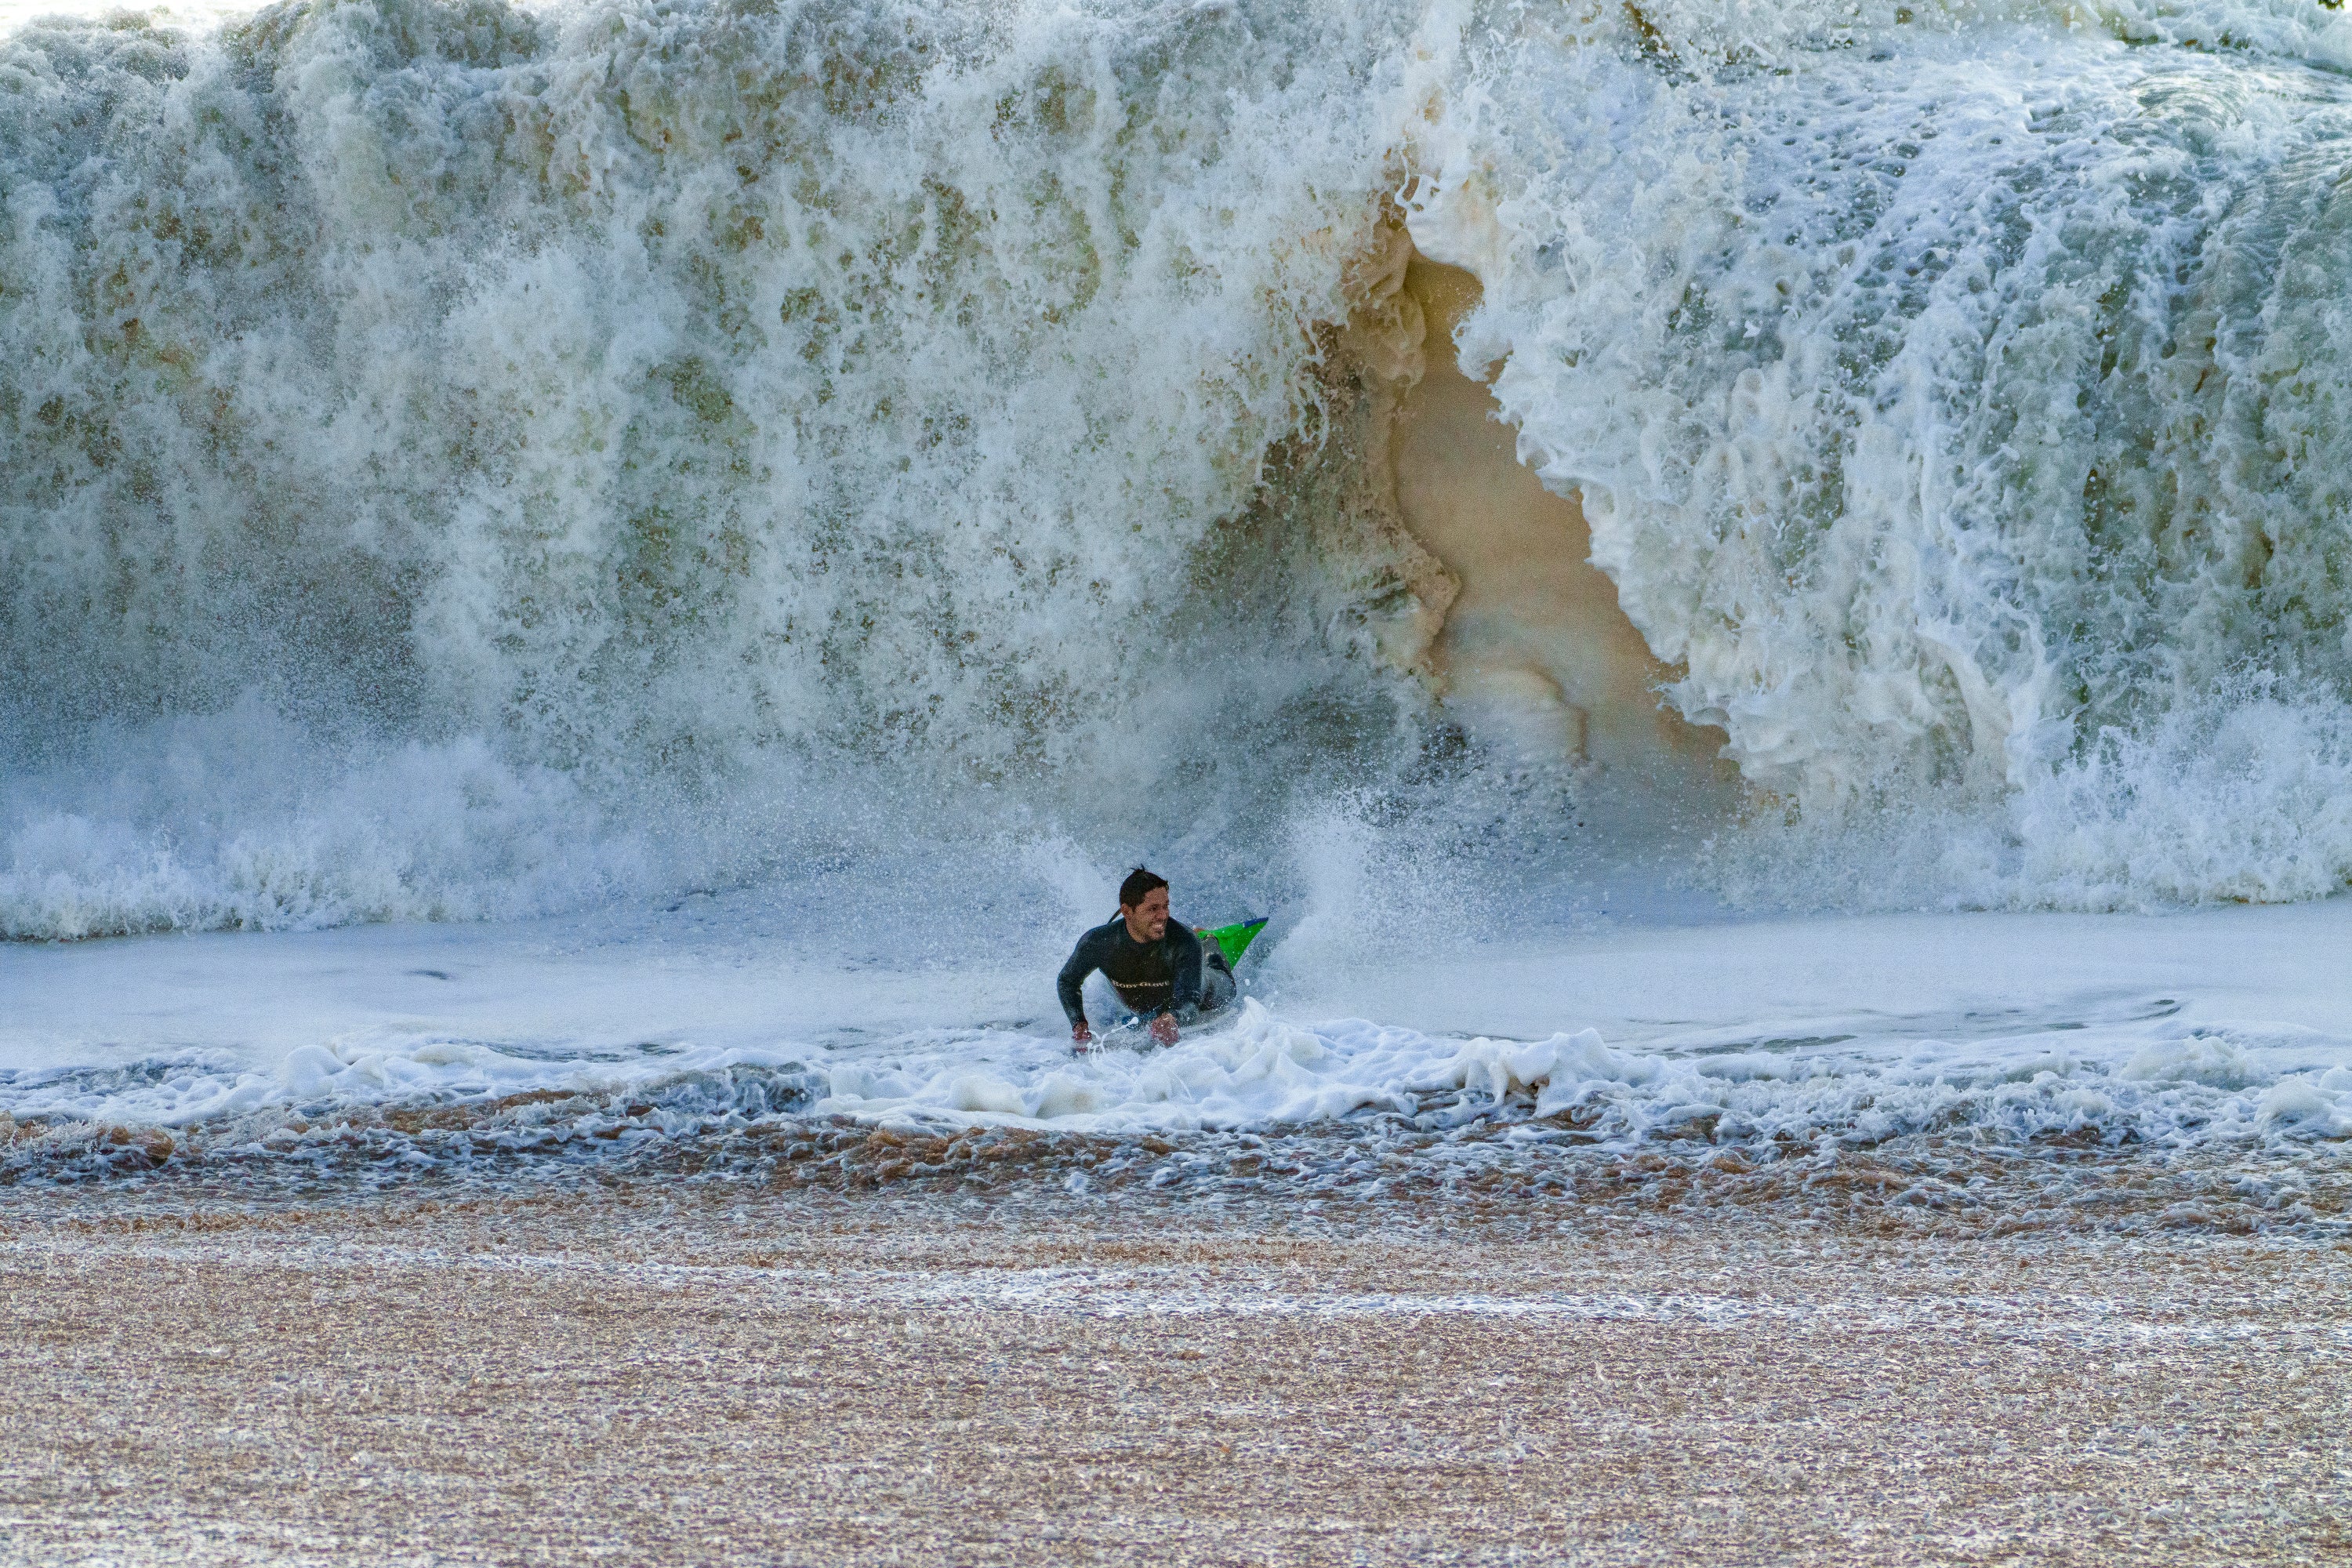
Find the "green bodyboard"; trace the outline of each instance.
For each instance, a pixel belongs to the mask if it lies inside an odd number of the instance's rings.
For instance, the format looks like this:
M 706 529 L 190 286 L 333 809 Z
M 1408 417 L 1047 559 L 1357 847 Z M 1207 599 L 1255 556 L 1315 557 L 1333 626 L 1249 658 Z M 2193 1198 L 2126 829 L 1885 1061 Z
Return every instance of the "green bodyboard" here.
M 1267 918 L 1257 918 L 1215 928 L 1195 928 L 1196 934 L 1204 939 L 1214 942 L 1223 955 L 1229 966 L 1237 963 L 1255 937 L 1268 922 Z

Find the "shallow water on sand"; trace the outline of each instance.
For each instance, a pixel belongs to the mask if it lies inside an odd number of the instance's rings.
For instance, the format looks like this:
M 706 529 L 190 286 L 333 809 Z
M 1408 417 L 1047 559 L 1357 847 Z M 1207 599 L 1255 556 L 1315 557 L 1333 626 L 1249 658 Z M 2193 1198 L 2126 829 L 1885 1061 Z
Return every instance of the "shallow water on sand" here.
M 817 961 L 741 910 L 498 928 L 402 928 L 0 949 L 0 979 L 17 1004 L 0 1028 L 0 1178 L 19 1184 L 132 1182 L 279 1194 L 314 1185 L 501 1184 L 661 1173 L 846 1190 L 1151 1195 L 1183 1202 L 1600 1203 L 1654 1210 L 1756 1205 L 1798 1218 L 1869 1210 L 1902 1229 L 2191 1228 L 2332 1231 L 2352 1201 L 2352 1072 L 2338 1019 L 2352 1015 L 2335 955 L 2352 931 L 2352 903 L 2140 918 L 1998 915 L 1611 924 L 1514 947 L 1428 948 L 1409 963 L 1351 962 L 1297 931 L 1244 966 L 1245 1003 L 1164 1051 L 1118 1031 L 1099 1052 L 1074 1056 L 1051 1008 L 1044 952 L 899 968 L 835 953 Z

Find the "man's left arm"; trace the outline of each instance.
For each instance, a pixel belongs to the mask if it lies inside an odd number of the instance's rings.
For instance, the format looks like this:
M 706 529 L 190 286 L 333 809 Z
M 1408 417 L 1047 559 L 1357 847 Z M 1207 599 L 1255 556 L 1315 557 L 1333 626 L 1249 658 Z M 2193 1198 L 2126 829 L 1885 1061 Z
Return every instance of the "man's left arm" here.
M 1168 1014 L 1180 1023 L 1189 1025 L 1199 1019 L 1203 979 L 1204 953 L 1200 938 L 1188 927 L 1171 921 L 1167 939 L 1177 950 L 1171 956 L 1171 993 Z

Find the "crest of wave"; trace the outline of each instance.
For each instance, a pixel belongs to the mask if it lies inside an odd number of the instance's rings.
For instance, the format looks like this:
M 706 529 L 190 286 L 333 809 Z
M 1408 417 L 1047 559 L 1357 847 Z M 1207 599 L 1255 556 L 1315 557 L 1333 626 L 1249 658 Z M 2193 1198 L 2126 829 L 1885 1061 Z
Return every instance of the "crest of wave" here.
M 1631 42 L 1656 59 L 1695 69 L 1720 63 L 1777 62 L 1790 51 L 1885 43 L 1895 26 L 1927 34 L 2025 24 L 2127 42 L 2242 50 L 2334 68 L 2352 60 L 2352 24 L 2339 11 L 2305 0 L 1799 0 L 1792 4 L 1765 4 L 1759 0 L 1643 0 L 1631 7 L 1592 4 L 1557 14 L 1538 24 L 1533 34 L 1551 42 L 1567 36 L 1585 44 Z

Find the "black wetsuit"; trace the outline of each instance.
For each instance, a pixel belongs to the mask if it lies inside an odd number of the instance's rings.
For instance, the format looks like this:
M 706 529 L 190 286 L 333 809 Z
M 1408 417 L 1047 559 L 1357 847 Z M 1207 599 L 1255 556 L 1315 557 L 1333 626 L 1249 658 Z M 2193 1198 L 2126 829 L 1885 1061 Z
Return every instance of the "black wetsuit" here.
M 1160 941 L 1142 944 L 1131 938 L 1122 917 L 1084 933 L 1057 977 L 1058 996 L 1073 1027 L 1085 1021 L 1081 987 L 1089 973 L 1098 969 L 1108 977 L 1124 1005 L 1147 1019 L 1168 1014 L 1187 1025 L 1201 1016 L 1203 989 L 1203 943 L 1192 931 L 1171 919 Z

